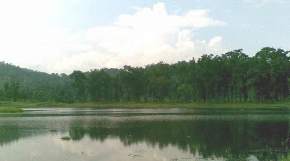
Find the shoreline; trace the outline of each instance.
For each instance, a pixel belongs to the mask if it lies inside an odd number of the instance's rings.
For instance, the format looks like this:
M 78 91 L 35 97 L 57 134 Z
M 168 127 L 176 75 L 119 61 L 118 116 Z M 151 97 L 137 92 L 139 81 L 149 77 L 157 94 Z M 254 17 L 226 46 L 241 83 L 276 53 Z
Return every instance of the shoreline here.
M 153 102 L 148 103 L 132 102 L 95 102 L 73 103 L 68 103 L 46 102 L 0 102 L 0 113 L 22 113 L 24 108 L 77 108 L 81 109 L 81 108 L 104 109 L 166 109 L 175 108 L 198 109 L 209 109 L 240 110 L 286 110 L 290 109 L 290 101 L 286 101 L 284 102 L 262 103 L 203 103 L 169 103 L 161 102 L 163 103 L 158 102 L 152 103 Z

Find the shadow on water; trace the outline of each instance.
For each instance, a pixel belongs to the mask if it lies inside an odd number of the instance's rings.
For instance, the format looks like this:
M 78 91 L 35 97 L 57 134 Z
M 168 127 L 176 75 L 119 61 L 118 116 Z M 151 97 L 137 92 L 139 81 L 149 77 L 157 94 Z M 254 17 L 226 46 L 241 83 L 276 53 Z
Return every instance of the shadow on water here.
M 289 127 L 290 129 L 289 118 L 286 116 L 276 116 L 281 119 L 248 119 L 250 117 L 227 116 L 225 120 L 222 116 L 214 118 L 213 116 L 184 116 L 180 115 L 176 116 L 147 116 L 126 117 L 128 116 L 111 117 L 107 116 L 102 117 L 96 116 L 77 116 L 71 117 L 67 116 L 57 117 L 35 118 L 19 118 L 15 121 L 8 121 L 0 123 L 0 145 L 2 146 L 27 137 L 32 137 L 36 135 L 48 134 L 55 131 L 69 134 L 70 141 L 77 142 L 88 136 L 92 141 L 103 142 L 108 139 L 113 138 L 120 140 L 124 146 L 129 147 L 135 144 L 144 143 L 150 147 L 158 147 L 160 150 L 169 146 L 173 146 L 183 151 L 188 151 L 193 155 L 198 151 L 204 158 L 221 157 L 230 160 L 246 160 L 249 156 L 254 155 L 260 160 L 279 160 L 284 157 L 288 156 L 288 148 L 290 144 L 289 138 L 290 134 Z
M 184 151 L 189 151 L 193 154 L 197 151 L 202 154 L 204 158 L 215 156 L 229 159 L 234 158 L 246 159 L 250 155 L 254 155 L 261 160 L 277 160 L 288 153 L 289 141 L 289 121 L 275 121 L 277 122 L 267 121 L 257 122 L 242 120 L 221 121 L 203 120 L 194 120 L 170 121 L 158 120 L 156 121 L 129 121 L 119 122 L 113 125 L 108 125 L 104 122 L 96 122 L 87 127 L 81 126 L 77 126 L 73 123 L 69 130 L 69 134 L 72 140 L 80 140 L 86 136 L 89 136 L 92 140 L 103 141 L 112 137 L 120 139 L 125 146 L 129 146 L 138 143 L 144 142 L 148 145 L 153 147 L 157 146 L 161 149 L 170 145 L 175 146 Z

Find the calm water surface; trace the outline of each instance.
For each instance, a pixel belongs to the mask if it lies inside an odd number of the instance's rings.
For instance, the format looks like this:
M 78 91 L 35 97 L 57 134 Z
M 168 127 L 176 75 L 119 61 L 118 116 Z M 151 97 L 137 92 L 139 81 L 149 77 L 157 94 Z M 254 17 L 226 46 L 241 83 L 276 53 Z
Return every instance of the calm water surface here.
M 254 111 L 250 113 L 243 111 L 236 113 L 226 110 L 215 110 L 214 112 L 205 110 L 200 111 L 175 109 L 165 110 L 96 110 L 88 109 L 84 110 L 72 109 L 27 109 L 24 114 L 18 115 L 2 115 L 0 118 L 0 161 L 222 161 L 226 160 L 231 161 L 249 160 L 254 161 L 267 161 L 290 160 L 290 153 L 288 156 L 290 142 L 289 138 L 290 132 L 290 116 L 288 111 Z

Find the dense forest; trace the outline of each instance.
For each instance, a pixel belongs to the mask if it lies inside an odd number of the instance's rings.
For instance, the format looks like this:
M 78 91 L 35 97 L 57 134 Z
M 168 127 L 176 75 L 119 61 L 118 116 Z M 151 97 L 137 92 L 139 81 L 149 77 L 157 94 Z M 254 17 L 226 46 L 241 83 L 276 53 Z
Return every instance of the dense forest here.
M 15 101 L 19 100 L 38 101 L 73 102 L 100 101 L 110 101 L 161 102 L 237 102 L 260 101 L 271 101 L 282 100 L 288 98 L 289 90 L 290 62 L 289 51 L 267 47 L 257 52 L 254 56 L 249 56 L 241 50 L 236 50 L 220 55 L 204 55 L 197 60 L 185 61 L 181 61 L 174 64 L 167 64 L 162 62 L 141 67 L 137 67 L 125 66 L 121 69 L 97 69 L 86 72 L 76 71 L 68 75 L 64 74 L 49 74 L 25 69 L 1 62 L 0 65 L 0 99 L 7 101 Z

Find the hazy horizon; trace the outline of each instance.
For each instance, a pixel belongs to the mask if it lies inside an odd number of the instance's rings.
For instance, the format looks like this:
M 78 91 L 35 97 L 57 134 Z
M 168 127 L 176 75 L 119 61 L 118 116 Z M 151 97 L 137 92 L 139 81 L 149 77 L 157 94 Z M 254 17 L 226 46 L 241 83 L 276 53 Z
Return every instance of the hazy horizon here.
M 289 50 L 290 46 L 286 36 L 290 34 L 290 27 L 288 10 L 290 6 L 290 1 L 282 0 L 239 0 L 235 1 L 225 0 L 220 1 L 204 0 L 157 1 L 153 0 L 135 1 L 126 0 L 121 3 L 111 0 L 104 2 L 89 0 L 75 0 L 71 1 L 65 0 L 46 0 L 42 1 L 32 0 L 23 1 L 19 0 L 0 1 L 0 16 L 1 20 L 0 31 L 0 61 L 4 61 L 18 66 L 49 73 L 69 73 L 75 70 L 86 71 L 97 68 L 119 68 L 125 65 L 140 66 L 159 62 L 174 63 L 181 60 L 188 60 L 199 57 L 204 54 L 221 54 L 226 51 L 243 48 L 250 56 L 263 47 L 267 46 Z

